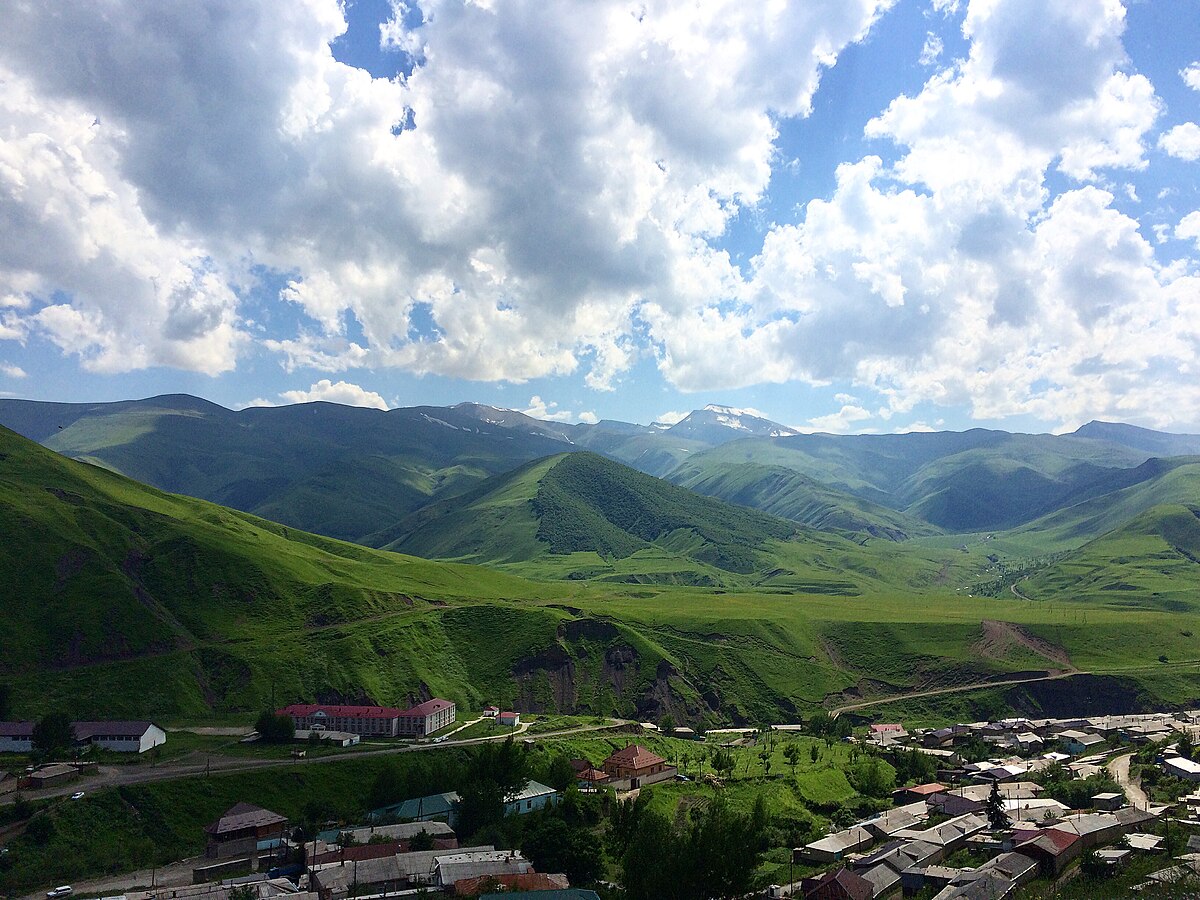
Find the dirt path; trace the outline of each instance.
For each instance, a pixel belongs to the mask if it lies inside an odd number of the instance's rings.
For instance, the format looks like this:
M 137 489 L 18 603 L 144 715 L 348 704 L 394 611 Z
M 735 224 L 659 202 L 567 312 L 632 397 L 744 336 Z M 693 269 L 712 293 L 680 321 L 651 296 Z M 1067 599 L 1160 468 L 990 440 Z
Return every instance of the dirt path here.
M 1014 644 L 1025 648 L 1055 664 L 1061 671 L 1068 672 L 1077 671 L 1065 649 L 1049 641 L 1034 635 L 1021 626 L 1011 622 L 985 619 L 981 623 L 983 631 L 983 636 L 976 646 L 983 655 L 994 658 L 1004 658 L 1009 647 Z
M 1149 798 L 1139 785 L 1130 779 L 1130 764 L 1133 754 L 1129 753 L 1111 759 L 1107 764 L 1107 770 L 1114 780 L 1124 789 L 1130 803 L 1137 808 L 1147 809 L 1149 805 Z
M 835 717 L 843 713 L 906 700 L 966 692 L 990 688 L 1069 678 L 1075 675 L 1089 674 L 1081 670 L 1033 677 L 993 681 L 899 694 L 840 706 L 830 710 L 830 716 Z

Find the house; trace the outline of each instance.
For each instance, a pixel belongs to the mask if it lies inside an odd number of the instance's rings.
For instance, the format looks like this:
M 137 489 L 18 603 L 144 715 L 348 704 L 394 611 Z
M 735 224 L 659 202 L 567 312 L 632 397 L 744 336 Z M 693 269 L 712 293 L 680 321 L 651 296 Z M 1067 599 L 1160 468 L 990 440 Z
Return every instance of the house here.
M 893 840 L 875 850 L 853 859 L 850 864 L 856 871 L 871 869 L 883 864 L 898 872 L 915 867 L 926 867 L 941 861 L 944 855 L 942 848 L 921 841 L 905 840 Z
M 533 865 L 517 850 L 492 850 L 488 851 L 467 851 L 441 855 L 434 858 L 432 884 L 443 889 L 453 889 L 457 882 L 487 876 L 523 875 L 534 871 Z
M 1167 774 L 1189 781 L 1195 782 L 1200 781 L 1200 764 L 1184 757 L 1167 758 L 1162 762 L 1162 767 Z
M 886 839 L 896 832 L 917 827 L 920 821 L 916 816 L 902 808 L 889 810 L 869 820 L 864 821 L 860 824 L 869 831 L 878 840 Z
M 351 896 L 394 893 L 409 887 L 412 883 L 409 871 L 399 862 L 405 857 L 420 856 L 421 875 L 427 878 L 432 855 L 431 851 L 417 854 L 395 855 L 358 861 L 344 865 L 337 863 L 329 864 L 310 873 L 310 883 L 322 900 L 338 900 Z
M 515 727 L 520 725 L 520 713 L 515 711 L 503 711 L 498 714 L 498 722 L 503 727 Z
M 576 774 L 576 783 L 581 789 L 594 791 L 608 780 L 608 775 L 601 770 L 590 767 Z
M 367 816 L 368 821 L 404 820 L 418 822 L 445 822 L 452 825 L 456 817 L 455 806 L 460 798 L 457 792 L 446 792 L 407 800 L 371 811 Z
M 117 752 L 130 752 L 143 753 L 166 742 L 166 732 L 152 723 L 144 721 L 79 721 L 71 723 L 77 748 L 93 746 Z M 20 752 L 27 753 L 31 751 L 34 722 L 5 722 L 0 724 L 0 752 Z
M 490 705 L 483 708 L 482 712 L 482 716 L 486 718 L 495 718 L 499 716 L 500 712 L 499 707 Z
M 858 874 L 844 868 L 824 873 L 816 877 L 803 879 L 801 887 L 802 896 L 807 900 L 874 900 L 874 884 Z
M 1165 844 L 1165 839 L 1161 836 L 1139 833 L 1126 834 L 1125 840 L 1129 849 L 1145 853 L 1159 853 L 1163 851 Z
M 283 837 L 287 821 L 286 817 L 248 803 L 241 802 L 232 807 L 218 820 L 203 829 L 208 836 L 206 857 L 218 859 L 257 856 L 258 851 L 273 843 L 277 844 Z
M 347 747 L 360 743 L 361 735 L 349 732 L 322 730 L 297 729 L 294 734 L 295 739 L 302 742 L 312 739 L 336 746 Z
M 1073 755 L 1079 755 L 1087 752 L 1098 745 L 1104 743 L 1105 739 L 1102 735 L 1074 730 L 1067 730 L 1058 733 L 1055 737 L 1063 746 L 1066 751 Z
M 559 792 L 552 788 L 531 780 L 518 792 L 507 797 L 505 801 L 505 815 L 515 815 L 528 813 L 534 810 L 556 805 L 559 799 Z
M 490 875 L 460 880 L 454 884 L 454 894 L 459 896 L 478 897 L 483 890 L 503 890 L 505 893 L 491 893 L 484 895 L 508 900 L 525 897 L 540 900 L 561 900 L 565 897 L 572 898 L 583 896 L 599 897 L 592 891 L 578 892 L 569 889 L 569 881 L 564 874 L 547 874 L 531 872 L 517 875 Z
M 385 840 L 399 842 L 406 845 L 413 838 L 423 832 L 435 840 L 435 847 L 442 849 L 456 849 L 457 839 L 454 831 L 447 823 L 436 821 L 411 822 L 389 825 L 371 825 L 352 828 L 339 829 L 336 834 L 327 834 L 331 838 L 336 839 L 343 836 L 358 844 L 366 844 L 373 840 Z
M 1125 798 L 1123 794 L 1118 792 L 1106 792 L 1093 796 L 1091 799 L 1092 807 L 1098 810 L 1114 811 L 1125 805 Z
M 1031 833 L 1025 833 L 1022 840 L 1016 845 L 1015 850 L 1037 861 L 1043 872 L 1049 876 L 1056 877 L 1061 874 L 1068 864 L 1080 856 L 1083 850 L 1083 844 L 1078 834 L 1054 828 L 1047 828 Z
M 1070 813 L 1069 808 L 1064 804 L 1051 798 L 1038 798 L 1034 799 L 1005 799 L 1003 803 L 1005 813 L 1012 822 L 1028 822 L 1035 823 L 1042 822 L 1050 818 L 1057 818 Z
M 924 830 L 906 829 L 895 833 L 894 837 L 921 841 L 943 849 L 945 856 L 949 856 L 966 845 L 967 839 L 989 827 L 986 817 L 975 814 L 964 814 Z
M 1121 835 L 1131 829 L 1123 825 L 1120 819 L 1112 813 L 1092 813 L 1064 817 L 1054 828 L 1074 832 L 1080 836 L 1084 849 L 1113 843 Z
M 368 821 L 381 822 L 392 820 L 405 820 L 413 822 L 444 822 L 453 827 L 457 822 L 457 805 L 461 799 L 459 793 L 451 791 L 408 800 L 372 811 L 367 816 Z M 505 815 L 523 814 L 533 810 L 557 804 L 560 792 L 534 781 L 529 781 L 521 790 L 509 796 L 505 801 Z
M 928 801 L 931 796 L 947 791 L 946 786 L 937 782 L 896 789 L 892 794 L 895 804 L 901 804 L 920 801 Z
M 886 864 L 880 864 L 865 870 L 857 871 L 860 876 L 871 883 L 873 891 L 872 896 L 876 900 L 884 900 L 888 898 L 897 897 L 902 891 L 902 882 L 900 873 Z
M 166 742 L 166 731 L 149 721 L 81 721 L 72 723 L 77 745 L 89 745 L 116 752 L 128 752 L 143 753 Z
M 30 786 L 36 789 L 51 787 L 75 779 L 79 774 L 79 770 L 74 766 L 63 764 L 49 764 L 39 768 L 28 776 Z
M 30 722 L 0 722 L 0 752 L 30 753 L 32 749 L 32 739 L 34 723 Z
M 456 714 L 455 702 L 439 698 L 434 698 L 400 712 L 397 722 L 397 731 L 399 735 L 407 735 L 423 737 L 442 729 L 455 722 Z
M 666 760 L 641 745 L 632 744 L 614 752 L 600 765 L 602 769 L 613 780 L 628 781 L 630 788 L 636 788 L 640 786 L 673 777 L 676 771 L 674 767 L 668 765 Z
M 800 861 L 820 863 L 839 862 L 849 854 L 867 849 L 874 843 L 875 838 L 869 830 L 861 826 L 856 826 L 809 843 L 798 850 Z
M 290 717 L 296 730 L 332 730 L 370 736 L 395 737 L 399 734 L 399 718 L 405 711 L 391 707 L 346 705 L 292 704 L 277 711 L 277 715 Z

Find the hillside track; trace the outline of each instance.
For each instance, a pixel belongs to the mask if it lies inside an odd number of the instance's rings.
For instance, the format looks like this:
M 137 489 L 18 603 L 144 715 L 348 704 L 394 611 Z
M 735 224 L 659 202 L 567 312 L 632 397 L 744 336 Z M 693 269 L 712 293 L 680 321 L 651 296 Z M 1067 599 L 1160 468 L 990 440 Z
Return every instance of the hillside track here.
M 871 707 L 920 698 L 968 692 L 992 688 L 1046 681 L 1059 680 L 1090 673 L 1082 670 L 1069 671 L 1039 676 L 999 680 L 898 694 L 840 706 L 830 710 L 830 716 L 835 718 L 843 713 L 856 711 Z
M 967 692 L 992 688 L 1046 681 L 1061 680 L 1083 675 L 1110 676 L 1148 671 L 1179 670 L 1190 670 L 1200 668 L 1200 659 L 1139 666 L 1125 666 L 1099 670 L 1076 669 L 1039 676 L 997 680 L 972 684 L 902 693 L 839 706 L 829 710 L 830 716 L 835 718 L 843 713 L 920 698 Z

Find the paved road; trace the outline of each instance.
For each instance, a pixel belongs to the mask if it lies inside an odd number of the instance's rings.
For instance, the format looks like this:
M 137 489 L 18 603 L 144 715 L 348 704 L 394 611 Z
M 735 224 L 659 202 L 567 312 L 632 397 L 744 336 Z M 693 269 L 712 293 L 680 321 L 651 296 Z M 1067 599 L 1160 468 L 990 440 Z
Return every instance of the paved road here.
M 225 774 L 265 769 L 327 764 L 374 757 L 470 746 L 509 739 L 507 730 L 504 734 L 459 740 L 448 740 L 436 743 L 407 744 L 378 749 L 299 759 L 249 759 L 225 756 L 198 751 L 178 760 L 154 766 L 102 767 L 98 774 L 59 788 L 23 792 L 27 799 L 43 799 L 67 796 L 79 790 L 93 791 L 105 788 L 172 780 L 206 774 Z M 537 734 L 526 734 L 527 723 L 514 733 L 524 739 L 537 741 L 615 728 L 630 724 L 631 720 L 609 719 L 606 723 L 581 726 Z M 10 794 L 0 800 L 0 805 L 13 802 L 15 795 Z
M 1131 759 L 1134 754 L 1130 753 L 1115 757 L 1108 762 L 1106 768 L 1114 780 L 1124 789 L 1129 801 L 1133 806 L 1143 809 L 1149 808 L 1149 798 L 1139 785 L 1131 780 L 1129 773 Z

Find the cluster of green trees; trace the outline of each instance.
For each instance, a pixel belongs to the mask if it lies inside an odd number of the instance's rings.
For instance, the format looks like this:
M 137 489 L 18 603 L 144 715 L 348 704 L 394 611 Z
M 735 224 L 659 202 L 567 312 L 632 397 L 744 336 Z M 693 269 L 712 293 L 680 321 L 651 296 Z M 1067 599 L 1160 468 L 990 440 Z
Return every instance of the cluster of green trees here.
M 287 715 L 278 715 L 269 710 L 262 712 L 256 721 L 256 729 L 263 743 L 278 744 L 289 743 L 295 739 L 295 730 L 294 723 L 291 717 Z
M 761 796 L 750 815 L 738 814 L 719 798 L 698 806 L 673 823 L 665 816 L 651 809 L 644 794 L 635 801 L 626 801 L 617 805 L 608 824 L 606 843 L 613 858 L 619 860 L 622 881 L 628 900 L 694 900 L 743 896 L 754 888 L 754 873 L 766 845 L 769 819 Z
M 1060 802 L 1072 809 L 1087 809 L 1091 804 L 1091 798 L 1101 793 L 1115 792 L 1123 794 L 1123 790 L 1119 784 L 1107 775 L 1097 774 L 1084 779 L 1074 779 L 1070 771 L 1060 763 L 1054 763 L 1033 777 L 1043 786 L 1043 795 Z

